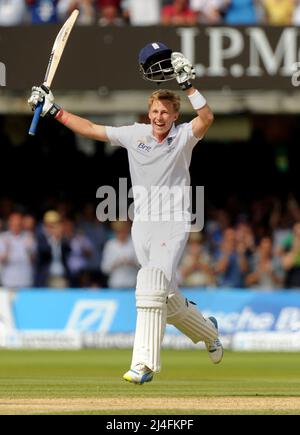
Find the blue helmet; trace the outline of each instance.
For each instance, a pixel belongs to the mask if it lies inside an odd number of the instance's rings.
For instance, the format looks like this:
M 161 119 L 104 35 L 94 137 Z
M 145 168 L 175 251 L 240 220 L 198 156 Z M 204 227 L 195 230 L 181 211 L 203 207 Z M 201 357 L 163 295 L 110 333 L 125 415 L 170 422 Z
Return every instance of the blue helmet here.
M 148 44 L 140 50 L 139 55 L 139 59 L 140 71 L 142 74 L 143 78 L 150 81 L 159 82 L 167 81 L 175 78 L 174 70 L 171 63 L 171 58 L 172 50 L 164 44 L 160 42 L 153 42 Z

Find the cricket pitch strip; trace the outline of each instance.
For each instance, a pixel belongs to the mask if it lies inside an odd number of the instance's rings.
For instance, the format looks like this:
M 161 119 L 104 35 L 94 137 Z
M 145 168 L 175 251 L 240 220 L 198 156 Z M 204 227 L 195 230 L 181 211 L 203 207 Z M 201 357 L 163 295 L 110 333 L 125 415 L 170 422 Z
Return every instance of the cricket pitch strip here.
M 209 413 L 223 413 L 242 411 L 252 411 L 262 413 L 272 411 L 279 412 L 290 411 L 291 413 L 300 414 L 300 397 L 259 397 L 228 396 L 224 397 L 203 397 L 195 398 L 187 397 L 177 398 L 165 397 L 161 399 L 157 398 L 100 398 L 96 397 L 92 398 L 54 398 L 16 399 L 12 398 L 8 399 L 0 399 L 0 415 L 7 415 L 61 413 L 76 413 L 80 412 L 85 413 L 95 413 L 103 411 L 114 413 L 121 413 L 126 410 L 127 412 L 132 410 L 135 415 L 140 411 L 158 411 L 163 415 L 173 410 L 182 411 L 182 413 L 195 413 L 202 411 Z

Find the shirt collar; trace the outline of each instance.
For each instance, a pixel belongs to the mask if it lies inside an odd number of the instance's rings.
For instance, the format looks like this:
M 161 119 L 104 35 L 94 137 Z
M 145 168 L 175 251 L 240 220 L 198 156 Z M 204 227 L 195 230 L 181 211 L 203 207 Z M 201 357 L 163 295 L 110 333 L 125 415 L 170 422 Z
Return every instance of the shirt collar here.
M 173 123 L 170 131 L 167 137 L 167 138 L 170 137 L 175 137 L 177 133 L 177 129 L 175 123 Z
M 177 132 L 177 128 L 175 124 L 176 123 L 173 123 L 171 128 L 168 134 L 164 140 L 165 142 L 168 138 L 172 137 L 172 138 L 176 136 Z M 157 140 L 152 133 L 151 131 L 151 136 L 156 142 Z

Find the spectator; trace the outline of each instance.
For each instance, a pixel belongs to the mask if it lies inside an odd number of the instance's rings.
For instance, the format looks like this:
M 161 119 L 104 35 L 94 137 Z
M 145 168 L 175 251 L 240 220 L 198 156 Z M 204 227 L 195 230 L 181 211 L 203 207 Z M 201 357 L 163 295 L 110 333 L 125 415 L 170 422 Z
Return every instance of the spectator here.
M 123 0 L 121 4 L 122 9 L 124 17 L 128 20 L 131 25 L 136 26 L 147 26 L 156 25 L 160 24 L 160 20 L 161 0 Z
M 245 286 L 244 278 L 249 269 L 249 265 L 246 251 L 247 251 L 246 243 L 242 240 L 237 241 L 236 236 L 236 231 L 232 228 L 227 228 L 224 232 L 224 237 L 221 243 L 220 251 L 216 258 L 215 271 L 217 275 L 217 282 L 219 286 L 224 287 L 241 288 Z
M 284 269 L 286 273 L 284 286 L 287 288 L 300 288 L 300 222 L 297 222 L 293 227 L 293 232 L 291 236 L 285 239 L 282 246 L 284 250 L 284 254 L 282 256 L 282 264 Z
M 92 246 L 92 253 L 88 260 L 88 266 L 89 275 L 91 279 L 91 286 L 96 286 L 104 287 L 106 284 L 106 280 L 100 269 L 99 265 L 101 264 L 102 258 L 103 249 L 108 237 L 106 228 L 103 223 L 99 222 L 97 219 L 94 205 L 91 203 L 89 203 L 84 206 L 83 210 L 83 214 L 79 221 L 79 229 L 89 240 Z
M 99 0 L 98 2 L 100 13 L 100 17 L 98 23 L 101 26 L 115 25 L 117 26 L 124 25 L 124 21 L 122 17 L 120 15 L 120 1 L 118 0 Z
M 229 0 L 229 5 L 227 11 L 226 9 L 224 20 L 226 24 L 233 25 L 254 25 L 258 23 L 258 19 L 256 9 L 253 0 Z
M 292 228 L 293 222 L 289 213 L 285 210 L 283 210 L 281 203 L 278 199 L 274 199 L 269 218 L 268 225 L 269 228 L 272 233 L 274 249 L 277 254 L 283 254 L 283 248 L 282 248 L 284 240 L 291 236 L 292 232 Z
M 163 25 L 189 25 L 191 26 L 196 24 L 197 20 L 197 13 L 190 9 L 189 5 L 188 0 L 173 0 L 173 3 L 169 5 L 165 5 L 162 9 L 161 16 L 161 21 Z
M 80 287 L 90 287 L 90 279 L 88 269 L 88 260 L 92 254 L 92 245 L 88 238 L 80 231 L 76 230 L 74 225 L 74 221 L 68 219 L 63 222 L 64 230 L 64 235 L 68 241 L 70 246 L 70 252 L 67 258 L 67 262 L 71 287 L 77 288 Z
M 60 18 L 63 21 L 71 14 L 74 9 L 78 9 L 80 13 L 77 20 L 77 23 L 83 25 L 89 25 L 95 23 L 95 15 L 94 0 L 59 0 L 57 7 L 57 11 Z
M 103 253 L 103 257 L 101 266 L 103 273 L 108 274 L 108 285 L 112 288 L 134 288 L 136 284 L 136 279 L 138 268 L 138 263 L 136 258 L 132 241 L 130 235 L 130 227 L 128 222 L 121 222 L 119 221 L 112 224 L 112 228 L 114 232 L 114 237 L 106 243 Z
M 212 258 L 204 245 L 202 233 L 191 232 L 187 245 L 180 267 L 180 271 L 181 285 L 189 287 L 201 286 L 202 287 L 210 287 L 215 285 L 215 280 L 212 265 Z
M 294 0 L 261 0 L 262 5 L 265 13 L 265 23 L 272 25 L 292 25 L 292 19 L 295 6 Z
M 68 241 L 63 236 L 63 230 L 61 216 L 55 211 L 50 210 L 44 214 L 42 230 L 37 233 L 37 245 L 35 283 L 35 287 L 41 287 L 64 288 L 68 286 L 68 257 L 70 253 L 70 247 Z
M 222 22 L 223 18 L 223 13 L 224 9 L 229 5 L 230 0 L 190 0 L 190 6 L 193 11 L 197 13 L 199 22 L 207 24 L 217 24 Z
M 29 234 L 34 238 L 35 236 L 36 225 L 36 221 L 35 217 L 31 214 L 25 214 L 23 217 L 22 221 L 22 225 L 23 231 L 28 233 Z
M 223 209 L 214 209 L 210 211 L 210 215 L 208 218 L 206 226 L 207 236 L 208 236 L 209 250 L 214 254 L 212 255 L 217 255 L 223 236 L 224 230 L 229 227 L 231 223 L 231 219 L 228 212 Z
M 27 0 L 29 10 L 30 18 L 30 22 L 33 24 L 41 24 L 56 23 L 58 22 L 57 7 L 58 0 Z
M 29 234 L 24 232 L 22 228 L 22 215 L 19 213 L 13 213 L 9 216 L 8 223 L 8 230 L 0 235 L 0 263 L 2 267 L 1 271 L 2 277 L 2 285 L 8 288 L 31 287 L 33 283 L 33 264 L 35 249 L 35 241 Z
M 245 245 L 246 254 L 248 258 L 253 255 L 253 254 L 256 250 L 254 234 L 250 224 L 248 222 L 244 221 L 240 221 L 236 226 L 236 230 L 235 237 L 237 242 Z
M 111 5 L 114 6 L 119 12 L 121 9 L 121 0 L 96 0 L 97 9 L 101 10 L 103 8 L 108 5 L 111 6 Z
M 254 255 L 251 263 L 250 272 L 246 277 L 246 285 L 250 287 L 262 289 L 267 289 L 271 290 L 278 287 L 282 286 L 283 282 L 283 271 L 278 256 L 273 256 L 273 252 L 272 239 L 269 237 L 263 237 L 260 242 L 257 251 Z
M 0 26 L 15 26 L 20 24 L 24 21 L 25 17 L 26 9 L 25 0 L 0 0 Z

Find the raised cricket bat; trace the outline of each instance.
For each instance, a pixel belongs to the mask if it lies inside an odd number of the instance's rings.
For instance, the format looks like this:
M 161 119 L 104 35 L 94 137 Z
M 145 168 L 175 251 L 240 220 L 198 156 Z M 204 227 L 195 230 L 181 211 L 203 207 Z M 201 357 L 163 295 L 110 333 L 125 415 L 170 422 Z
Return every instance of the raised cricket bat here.
M 43 84 L 45 87 L 50 88 L 62 55 L 68 39 L 72 29 L 79 14 L 79 10 L 75 9 L 66 21 L 59 32 L 55 40 L 51 53 Z M 43 102 L 39 102 L 36 107 L 29 131 L 29 135 L 35 135 L 40 115 L 42 111 L 43 106 Z

